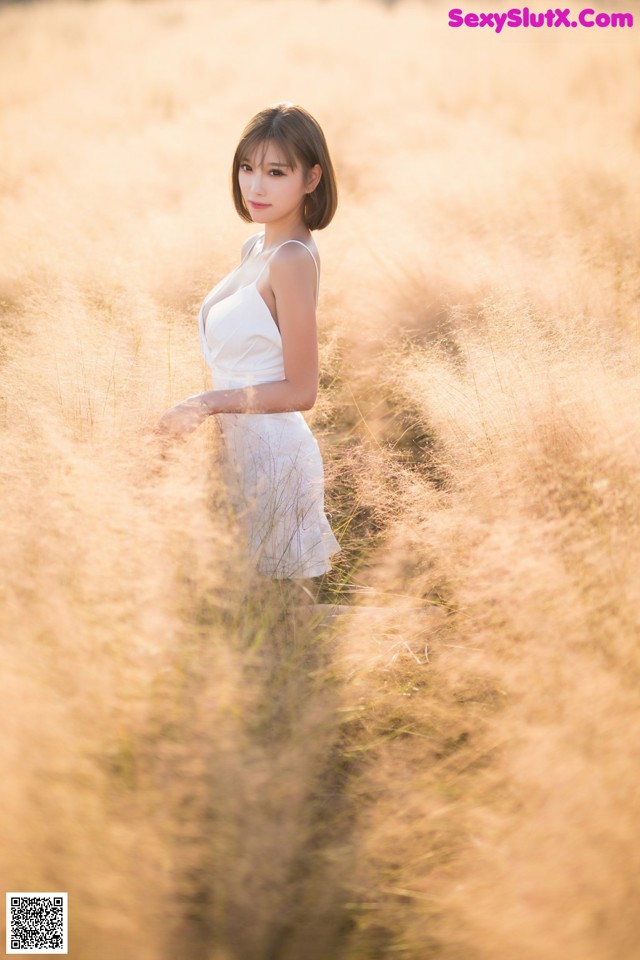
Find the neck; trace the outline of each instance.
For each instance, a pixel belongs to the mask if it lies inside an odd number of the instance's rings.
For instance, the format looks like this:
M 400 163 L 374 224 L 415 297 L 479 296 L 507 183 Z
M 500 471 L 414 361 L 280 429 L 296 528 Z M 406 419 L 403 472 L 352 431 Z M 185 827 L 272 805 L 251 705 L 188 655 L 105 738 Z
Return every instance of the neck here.
M 291 217 L 283 219 L 273 223 L 267 223 L 264 227 L 264 242 L 263 249 L 269 249 L 278 245 L 287 240 L 296 239 L 306 243 L 311 239 L 311 233 L 304 223 L 298 215 L 292 215 Z

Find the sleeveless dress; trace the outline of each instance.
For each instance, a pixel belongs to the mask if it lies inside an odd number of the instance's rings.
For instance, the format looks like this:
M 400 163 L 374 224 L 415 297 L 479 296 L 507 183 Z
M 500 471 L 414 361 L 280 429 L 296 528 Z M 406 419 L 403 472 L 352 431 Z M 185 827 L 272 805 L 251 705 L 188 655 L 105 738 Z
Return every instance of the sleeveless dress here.
M 324 474 L 322 456 L 317 442 L 300 411 L 255 414 L 237 413 L 215 414 L 224 440 L 224 475 L 231 501 L 242 523 L 253 562 L 259 573 L 273 579 L 305 578 L 319 576 L 332 568 L 330 557 L 341 550 L 324 511 Z M 220 281 L 207 295 L 199 310 L 199 332 L 204 357 L 211 370 L 214 389 L 236 388 L 285 378 L 281 335 L 270 310 L 256 286 L 270 256 L 254 281 L 225 296 L 224 288 L 254 250 L 259 251 L 264 245 L 264 233 L 259 233 L 239 265 Z M 309 247 L 300 241 L 286 240 L 304 246 L 314 260 L 319 281 L 318 263 Z

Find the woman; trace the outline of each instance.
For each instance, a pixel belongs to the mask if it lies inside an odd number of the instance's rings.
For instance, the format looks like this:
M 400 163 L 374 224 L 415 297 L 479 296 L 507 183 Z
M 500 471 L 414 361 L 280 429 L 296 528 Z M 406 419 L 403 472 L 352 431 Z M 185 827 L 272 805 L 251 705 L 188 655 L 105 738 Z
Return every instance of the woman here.
M 243 523 L 257 571 L 273 579 L 303 579 L 321 575 L 331 569 L 330 557 L 341 550 L 324 512 L 324 471 L 319 447 L 301 412 L 314 406 L 318 387 L 318 358 L 316 312 L 319 284 L 319 257 L 310 231 L 326 227 L 333 217 L 338 202 L 335 176 L 324 135 L 316 120 L 301 106 L 281 102 L 258 113 L 245 128 L 233 158 L 232 191 L 236 210 L 243 220 L 265 226 L 243 244 L 240 264 L 209 292 L 199 311 L 199 331 L 204 356 L 212 371 L 214 389 L 188 398 L 167 412 L 155 429 L 162 437 L 182 438 L 214 414 L 224 437 L 230 493 Z

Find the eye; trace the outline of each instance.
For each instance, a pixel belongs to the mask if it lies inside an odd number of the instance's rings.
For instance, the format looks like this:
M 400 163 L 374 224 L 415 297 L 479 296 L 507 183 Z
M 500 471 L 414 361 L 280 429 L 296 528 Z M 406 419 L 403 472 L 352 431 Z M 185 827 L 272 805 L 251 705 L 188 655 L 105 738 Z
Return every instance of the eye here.
M 283 171 L 277 168 L 274 168 L 269 172 L 278 176 L 283 176 L 285 175 Z
M 246 162 L 241 162 L 239 166 L 239 169 L 244 170 L 250 169 L 250 164 L 245 161 Z

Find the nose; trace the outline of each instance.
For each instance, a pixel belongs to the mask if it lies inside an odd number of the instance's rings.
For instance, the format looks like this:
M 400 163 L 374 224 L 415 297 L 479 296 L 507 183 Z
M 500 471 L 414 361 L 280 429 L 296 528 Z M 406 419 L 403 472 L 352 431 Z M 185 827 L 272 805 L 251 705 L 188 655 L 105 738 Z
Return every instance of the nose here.
M 260 195 L 264 192 L 263 173 L 258 169 L 254 167 L 250 179 L 250 185 L 251 193 L 255 195 Z

